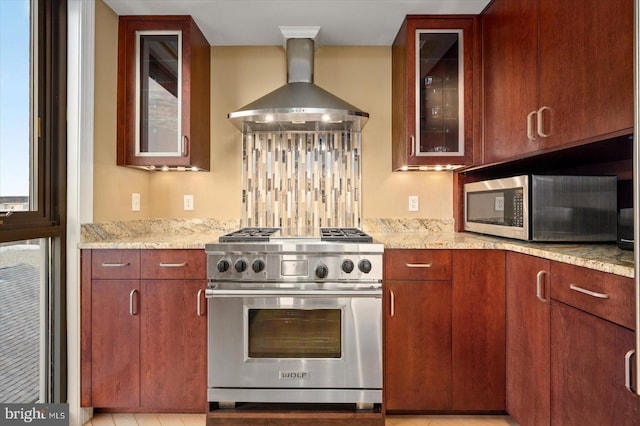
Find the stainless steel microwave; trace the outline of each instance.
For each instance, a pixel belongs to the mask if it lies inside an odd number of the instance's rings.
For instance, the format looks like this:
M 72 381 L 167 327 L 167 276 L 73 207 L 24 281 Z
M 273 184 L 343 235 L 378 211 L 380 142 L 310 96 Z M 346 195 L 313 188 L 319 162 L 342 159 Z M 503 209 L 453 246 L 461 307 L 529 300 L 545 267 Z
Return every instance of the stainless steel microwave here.
M 464 229 L 468 231 L 523 240 L 561 242 L 601 242 L 616 241 L 617 211 L 617 176 L 571 176 L 549 175 L 522 175 L 512 177 L 468 183 L 464 185 L 465 210 Z

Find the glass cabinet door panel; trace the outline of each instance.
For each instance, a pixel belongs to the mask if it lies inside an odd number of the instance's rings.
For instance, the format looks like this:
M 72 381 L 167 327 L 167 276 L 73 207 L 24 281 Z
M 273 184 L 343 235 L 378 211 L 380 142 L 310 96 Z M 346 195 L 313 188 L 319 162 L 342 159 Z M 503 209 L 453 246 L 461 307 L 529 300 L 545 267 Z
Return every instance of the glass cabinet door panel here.
M 463 43 L 462 30 L 416 30 L 416 56 L 417 90 L 416 121 L 418 125 L 416 147 L 416 155 L 423 156 L 464 156 L 463 108 L 464 102 L 463 71 Z
M 137 73 L 136 90 L 139 103 L 136 109 L 136 155 L 143 156 L 182 156 L 181 112 L 182 90 L 181 84 L 182 80 L 181 71 L 182 66 L 181 35 L 179 31 L 154 32 L 137 31 Z

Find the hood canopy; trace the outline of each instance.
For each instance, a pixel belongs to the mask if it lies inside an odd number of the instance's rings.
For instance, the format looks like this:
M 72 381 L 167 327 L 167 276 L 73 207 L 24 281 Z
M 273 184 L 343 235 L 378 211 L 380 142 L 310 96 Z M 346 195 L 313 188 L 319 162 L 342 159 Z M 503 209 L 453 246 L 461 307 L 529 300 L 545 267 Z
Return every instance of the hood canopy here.
M 286 40 L 287 62 L 287 84 L 246 105 L 238 110 L 227 115 L 230 120 L 240 131 L 272 131 L 276 130 L 297 131 L 340 130 L 361 131 L 370 115 L 314 84 L 313 79 L 314 41 L 310 38 L 290 38 Z

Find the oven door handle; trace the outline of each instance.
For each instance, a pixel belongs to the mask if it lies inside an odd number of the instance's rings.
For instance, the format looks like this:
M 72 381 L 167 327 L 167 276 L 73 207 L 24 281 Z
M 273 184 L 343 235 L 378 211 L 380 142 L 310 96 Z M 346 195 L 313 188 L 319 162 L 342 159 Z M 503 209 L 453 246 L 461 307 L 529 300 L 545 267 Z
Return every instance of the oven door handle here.
M 382 298 L 382 287 L 374 287 L 374 288 L 363 290 L 341 290 L 337 291 L 331 290 L 297 290 L 293 289 L 271 290 L 234 290 L 212 289 L 206 289 L 205 294 L 206 298 L 253 297 L 345 297 Z

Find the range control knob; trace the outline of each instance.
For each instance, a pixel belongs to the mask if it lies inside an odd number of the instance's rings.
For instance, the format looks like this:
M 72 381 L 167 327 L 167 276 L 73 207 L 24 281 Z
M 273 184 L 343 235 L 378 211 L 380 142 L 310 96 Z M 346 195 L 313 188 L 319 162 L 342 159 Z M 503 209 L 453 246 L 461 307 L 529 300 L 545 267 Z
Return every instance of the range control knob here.
M 265 267 L 265 263 L 264 261 L 260 259 L 257 259 L 253 261 L 252 266 L 252 270 L 256 273 L 262 272 L 263 271 Z
M 354 269 L 354 262 L 348 259 L 342 262 L 342 270 L 346 273 L 351 273 Z
M 217 270 L 221 273 L 227 272 L 229 270 L 230 266 L 229 260 L 223 259 L 217 263 Z
M 236 261 L 234 265 L 236 271 L 239 272 L 244 272 L 247 268 L 247 263 L 244 259 L 240 259 Z
M 371 271 L 372 267 L 370 260 L 364 259 L 360 261 L 358 265 L 359 270 L 364 273 L 368 273 Z
M 327 266 L 323 264 L 320 264 L 316 267 L 315 272 L 316 276 L 321 279 L 326 278 L 328 274 L 328 270 Z

